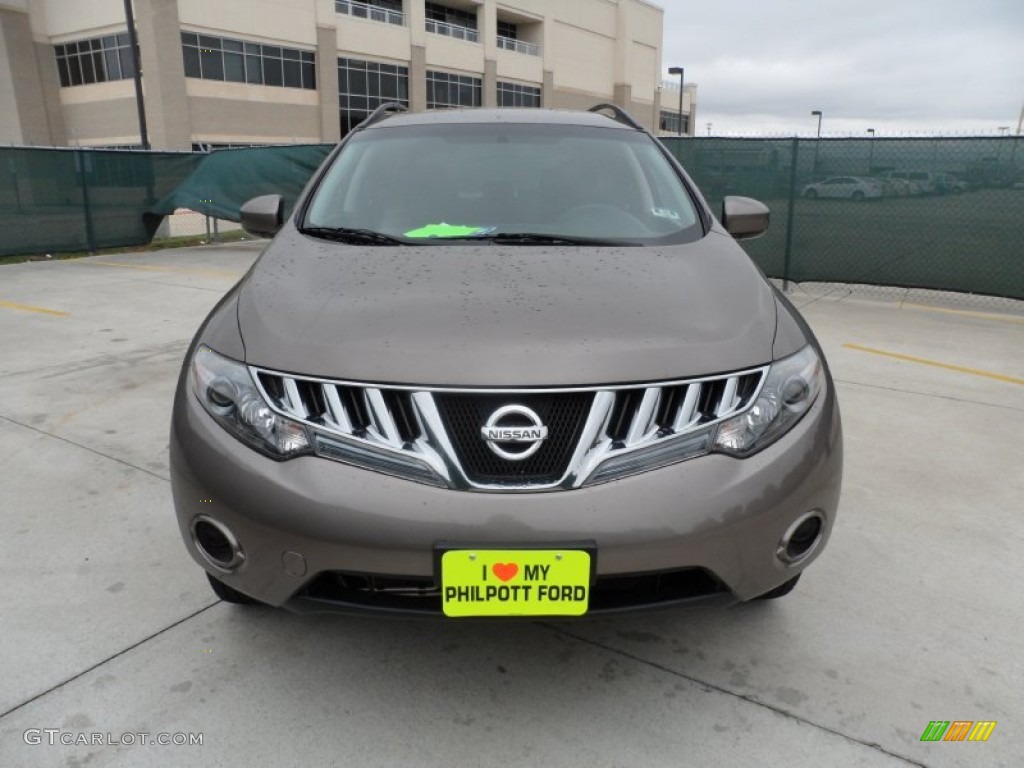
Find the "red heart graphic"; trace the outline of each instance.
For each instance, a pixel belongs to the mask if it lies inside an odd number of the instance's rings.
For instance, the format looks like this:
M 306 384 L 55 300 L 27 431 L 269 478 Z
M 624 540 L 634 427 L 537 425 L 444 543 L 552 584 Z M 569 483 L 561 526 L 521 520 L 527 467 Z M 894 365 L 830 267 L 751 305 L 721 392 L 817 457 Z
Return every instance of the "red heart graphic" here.
M 514 563 L 497 563 L 492 566 L 492 570 L 495 576 L 503 582 L 507 582 L 516 576 L 519 570 L 518 565 Z

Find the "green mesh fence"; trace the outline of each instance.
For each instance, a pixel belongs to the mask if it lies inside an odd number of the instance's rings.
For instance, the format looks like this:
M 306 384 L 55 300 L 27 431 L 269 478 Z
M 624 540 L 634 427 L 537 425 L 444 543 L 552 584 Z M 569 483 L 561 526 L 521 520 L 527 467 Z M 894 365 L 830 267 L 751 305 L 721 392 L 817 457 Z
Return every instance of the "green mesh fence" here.
M 0 256 L 89 250 L 146 244 L 151 240 L 164 216 L 179 208 L 186 208 L 218 218 L 238 221 L 240 205 L 255 195 L 275 192 L 284 195 L 287 205 L 293 205 L 306 182 L 331 149 L 330 144 L 222 150 L 209 154 L 78 149 L 0 148 Z
M 768 276 L 796 281 L 833 282 L 904 286 L 966 292 L 1024 299 L 1024 139 L 1010 136 L 994 138 L 834 139 L 727 139 L 719 138 L 663 139 L 664 143 L 689 172 L 717 213 L 726 194 L 758 198 L 772 209 L 772 226 L 766 235 L 743 245 Z
M 772 139 L 666 138 L 662 141 L 687 169 L 717 212 L 726 194 L 759 198 L 772 209 L 772 226 L 766 235 L 743 245 L 768 276 L 795 281 L 859 283 L 927 288 L 1024 299 L 1024 140 L 1010 136 L 995 138 L 857 139 Z M 240 205 L 257 194 L 282 193 L 290 210 L 309 177 L 330 151 L 330 144 L 223 150 L 202 154 L 0 147 L 0 255 L 82 250 L 148 243 L 163 216 L 181 207 L 237 222 Z
M 187 208 L 222 219 L 238 221 L 240 206 L 252 197 L 267 194 L 279 194 L 284 196 L 286 211 L 290 211 L 306 183 L 332 149 L 334 145 L 299 145 L 294 146 L 265 147 L 218 150 L 206 156 L 193 174 L 153 208 L 154 212 L 165 214 L 173 212 L 177 208 Z
M 108 247 L 142 244 L 150 241 L 162 217 L 145 215 L 154 204 L 171 192 L 194 172 L 202 157 L 183 153 L 160 153 L 101 150 L 20 148 L 0 148 L 0 255 L 87 250 Z

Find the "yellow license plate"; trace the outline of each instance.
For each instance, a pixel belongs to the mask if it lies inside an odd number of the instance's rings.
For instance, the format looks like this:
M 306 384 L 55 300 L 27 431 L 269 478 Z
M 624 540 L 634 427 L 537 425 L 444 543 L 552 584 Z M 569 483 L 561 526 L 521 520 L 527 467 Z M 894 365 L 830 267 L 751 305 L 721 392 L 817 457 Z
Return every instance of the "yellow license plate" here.
M 441 575 L 443 610 L 448 617 L 491 616 L 578 616 L 587 612 L 591 574 L 591 554 L 585 550 L 446 550 L 441 556 Z

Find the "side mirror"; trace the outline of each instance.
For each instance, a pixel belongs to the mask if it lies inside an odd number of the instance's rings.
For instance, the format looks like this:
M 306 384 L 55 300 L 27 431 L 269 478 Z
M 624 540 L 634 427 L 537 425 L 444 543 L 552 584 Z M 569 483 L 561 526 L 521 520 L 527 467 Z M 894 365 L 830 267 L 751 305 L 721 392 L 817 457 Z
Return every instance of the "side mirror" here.
M 284 217 L 284 202 L 282 196 L 274 194 L 256 197 L 249 200 L 240 207 L 240 222 L 243 229 L 248 233 L 257 237 L 272 237 L 283 227 Z
M 723 201 L 721 223 L 732 236 L 737 239 L 748 239 L 757 237 L 765 233 L 769 226 L 770 212 L 768 207 L 762 203 L 751 198 L 736 196 L 726 196 Z

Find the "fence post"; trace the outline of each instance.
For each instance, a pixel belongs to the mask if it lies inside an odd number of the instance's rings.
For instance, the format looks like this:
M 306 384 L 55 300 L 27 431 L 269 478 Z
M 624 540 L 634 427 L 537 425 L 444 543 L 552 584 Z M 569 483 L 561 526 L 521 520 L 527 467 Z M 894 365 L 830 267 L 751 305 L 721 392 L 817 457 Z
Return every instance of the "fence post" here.
M 21 200 L 19 182 L 16 164 L 14 158 L 10 157 L 7 162 L 11 177 L 13 190 L 15 195 L 16 206 L 16 210 L 19 214 L 22 213 L 22 204 Z
M 793 233 L 795 203 L 796 197 L 799 139 L 794 136 L 792 144 L 790 178 L 784 255 L 783 274 L 783 291 L 787 292 L 789 288 Z
M 86 164 L 86 156 L 83 150 L 78 149 L 74 152 L 76 168 L 79 173 L 80 184 L 82 193 L 83 209 L 85 220 L 86 236 L 88 252 L 91 254 L 95 253 L 95 237 L 92 219 L 92 214 L 86 176 L 87 169 Z

